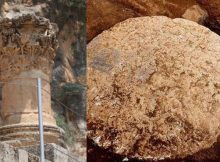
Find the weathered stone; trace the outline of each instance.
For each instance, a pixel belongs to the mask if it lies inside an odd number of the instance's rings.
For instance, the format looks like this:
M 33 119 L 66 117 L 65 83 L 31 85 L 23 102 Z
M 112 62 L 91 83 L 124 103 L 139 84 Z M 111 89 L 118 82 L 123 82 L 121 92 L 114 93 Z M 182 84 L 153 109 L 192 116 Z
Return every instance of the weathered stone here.
M 42 78 L 42 88 L 43 86 L 42 97 L 43 100 L 42 105 L 43 109 L 44 133 L 44 138 L 46 143 L 56 143 L 61 145 L 65 145 L 62 138 L 63 133 L 61 129 L 56 126 L 56 122 L 52 111 L 51 106 L 50 84 L 49 77 L 44 74 L 40 71 L 36 71 L 32 70 L 32 71 L 22 73 L 17 77 L 4 85 L 3 90 L 3 100 L 1 112 L 2 120 L 2 127 L 0 127 L 0 141 L 6 141 L 14 146 L 22 146 L 29 145 L 38 144 L 39 140 L 38 117 L 37 89 L 36 84 L 37 83 L 36 78 Z
M 53 113 L 51 109 L 50 88 L 50 82 L 49 77 L 44 74 L 40 71 L 32 70 L 33 71 L 23 72 L 17 77 L 4 85 L 2 92 L 3 94 L 3 100 L 1 114 L 3 118 L 4 124 L 4 125 L 15 124 L 38 124 L 38 112 L 37 91 L 36 82 L 37 84 L 36 78 L 42 78 L 42 90 L 43 88 L 42 95 L 42 104 L 44 115 L 44 124 L 47 125 L 51 125 L 56 126 L 56 124 Z
M 188 20 L 180 19 L 170 19 L 166 17 L 142 17 L 138 18 L 129 19 L 104 32 L 95 38 L 89 43 L 87 49 L 88 81 L 88 120 L 89 138 L 92 138 L 99 146 L 109 149 L 115 153 L 125 156 L 143 159 L 158 159 L 182 157 L 195 153 L 203 149 L 211 147 L 216 140 L 220 133 L 219 125 L 220 113 L 219 111 L 220 101 L 219 95 L 220 73 L 219 69 L 220 37 L 208 29 Z
M 17 160 L 15 154 L 16 156 L 16 153 L 14 149 L 8 145 L 3 143 L 0 143 L 0 161 L 3 162 L 15 161 Z
M 41 17 L 37 17 L 32 15 L 23 15 L 13 19 L 2 18 L 0 21 L 0 29 L 1 33 L 0 44 L 1 48 L 0 49 L 0 81 L 6 81 L 19 74 L 23 71 L 27 71 L 33 69 L 40 69 L 46 74 L 50 76 L 54 58 L 55 54 L 55 50 L 57 46 L 56 34 L 56 30 L 55 26 L 51 24 L 47 19 Z
M 188 8 L 182 16 L 182 18 L 196 22 L 200 24 L 204 24 L 205 21 L 208 16 L 207 11 L 203 9 L 198 5 L 193 5 L 192 7 Z
M 14 148 L 5 143 L 0 143 L 0 161 L 3 162 L 39 162 L 40 159 L 39 156 L 36 156 L 24 150 Z M 52 161 L 45 160 L 45 162 L 50 162 Z
M 162 15 L 167 16 L 172 18 L 181 17 L 187 8 L 191 7 L 191 6 L 196 4 L 196 1 L 194 0 L 181 1 L 177 0 L 161 0 L 157 1 L 153 0 L 101 0 L 103 1 L 97 0 L 90 0 L 88 1 L 87 2 L 87 40 L 89 41 L 104 30 L 108 29 L 117 23 L 118 23 L 129 18 L 143 16 L 149 16 Z
M 55 144 L 51 143 L 45 145 L 45 159 L 52 162 L 84 162 L 86 161 L 86 157 L 82 158 L 70 152 L 66 149 Z M 38 145 L 34 145 L 36 146 L 32 146 L 24 148 L 26 151 L 36 156 L 40 156 L 40 146 Z
M 57 127 L 51 107 L 50 78 L 53 64 L 53 60 L 55 56 L 55 51 L 57 47 L 57 41 L 56 36 L 57 28 L 52 24 L 47 19 L 33 15 L 21 15 L 23 16 L 14 17 L 13 19 L 3 18 L 0 19 L 0 82 L 3 82 L 2 95 L 2 101 L 0 113 L 3 121 L 0 130 L 0 141 L 4 141 L 14 146 L 21 146 L 39 143 L 38 114 L 37 89 L 37 77 L 42 79 L 43 118 L 45 127 L 45 142 L 52 142 L 63 145 L 62 133 L 63 134 L 61 129 Z
M 18 162 L 28 162 L 28 152 L 24 150 L 20 150 L 16 151 L 18 152 Z
M 24 14 L 33 14 L 31 15 L 35 14 L 39 16 L 43 16 L 42 14 L 43 10 L 47 7 L 46 6 L 45 4 L 39 4 L 34 6 L 30 4 L 32 3 L 25 3 L 25 4 L 21 2 L 5 2 L 1 5 L 0 14 L 1 16 L 5 18 L 13 18 L 17 16 L 22 16 Z

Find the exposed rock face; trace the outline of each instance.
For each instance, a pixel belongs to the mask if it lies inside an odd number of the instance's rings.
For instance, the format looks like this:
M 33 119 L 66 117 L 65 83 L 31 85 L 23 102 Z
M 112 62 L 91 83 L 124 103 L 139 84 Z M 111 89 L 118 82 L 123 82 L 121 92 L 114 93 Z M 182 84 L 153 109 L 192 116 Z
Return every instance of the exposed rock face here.
M 64 148 L 61 147 L 55 144 L 51 143 L 49 144 L 45 144 L 45 159 L 49 161 L 47 162 L 84 162 L 86 157 L 83 157 L 83 159 L 76 155 L 70 152 Z M 33 146 L 22 148 L 29 153 L 30 153 L 38 157 L 40 156 L 40 146 L 38 145 L 34 145 L 36 146 Z M 19 161 L 22 162 L 27 162 L 25 161 Z M 36 162 L 38 162 L 37 160 Z
M 3 125 L 20 124 L 33 124 L 38 125 L 38 107 L 36 87 L 36 78 L 38 77 L 42 78 L 42 83 L 43 91 L 42 93 L 43 99 L 42 103 L 44 115 L 44 123 L 45 125 L 49 125 L 56 126 L 56 124 L 53 113 L 51 109 L 51 107 L 50 82 L 49 77 L 42 73 L 41 71 L 37 70 L 31 70 L 33 71 L 23 72 L 18 76 L 7 83 L 4 84 L 2 92 L 3 94 L 3 101 L 2 106 L 1 113 L 3 120 Z
M 11 146 L 6 144 L 7 143 L 0 143 L 0 161 L 3 162 L 39 162 L 40 160 L 40 151 L 39 145 L 35 146 L 28 147 L 20 149 L 12 147 Z M 57 145 L 53 144 L 46 144 L 45 147 L 45 162 L 80 162 L 84 161 L 81 159 L 77 156 L 73 154 L 72 154 L 65 149 Z
M 101 0 L 103 1 L 97 0 L 90 0 L 88 1 L 87 2 L 87 40 L 89 41 L 104 30 L 108 29 L 117 23 L 127 19 L 130 18 L 134 17 L 143 16 L 164 15 L 172 18 L 181 17 L 185 10 L 195 4 L 196 4 L 195 0 L 188 0 L 184 1 L 174 0 L 163 0 L 158 1 L 152 0 Z
M 220 75 L 219 69 L 220 37 L 208 29 L 188 20 L 180 19 L 176 19 L 172 20 L 165 17 L 143 17 L 137 18 L 129 19 L 102 33 L 88 44 L 87 52 L 88 58 L 88 75 L 87 79 L 88 83 L 88 120 L 89 138 L 91 138 L 100 146 L 104 148 L 110 149 L 115 153 L 125 156 L 143 159 L 158 159 L 182 157 L 195 153 L 201 150 L 212 146 L 220 133 L 219 126 L 220 113 L 218 109 L 220 105 L 219 91 Z
M 74 86 L 80 84 L 85 84 L 85 56 L 86 54 L 85 49 L 86 45 L 85 32 L 85 8 L 83 8 L 85 1 L 72 1 L 67 0 L 63 1 L 52 0 L 54 1 L 46 0 L 1 0 L 0 3 L 1 8 L 0 13 L 2 17 L 14 18 L 21 15 L 26 14 L 30 14 L 35 15 L 46 18 L 50 20 L 50 22 L 54 22 L 58 25 L 59 29 L 57 36 L 59 46 L 56 51 L 56 55 L 54 61 L 55 62 L 53 68 L 51 81 L 52 107 L 55 113 L 56 121 L 60 127 L 66 130 L 64 127 L 68 127 L 68 129 L 71 129 L 71 135 L 66 131 L 64 139 L 68 136 L 68 142 L 66 139 L 65 141 L 68 145 L 69 150 L 75 153 L 78 153 L 78 157 L 79 156 L 85 157 L 86 151 L 86 147 L 84 144 L 86 140 L 85 133 L 86 129 L 80 131 L 76 125 L 81 122 L 81 119 L 85 124 L 85 107 L 78 107 L 79 103 L 86 103 L 80 99 L 75 96 L 70 97 L 69 95 L 70 93 L 66 94 L 62 93 L 62 98 L 69 98 L 61 101 L 59 92 L 65 91 L 62 89 L 66 88 L 66 84 Z M 62 102 L 76 113 L 73 113 L 69 111 L 58 102 Z M 62 124 L 64 125 L 60 125 L 60 116 L 62 116 L 63 121 Z M 0 103 L 2 98 L 1 95 L 1 86 L 0 89 Z M 54 131 L 54 129 L 47 128 L 46 130 Z M 76 115 L 82 113 L 80 112 L 84 112 L 82 116 Z M 77 95 L 83 94 L 80 90 Z M 73 116 L 70 122 L 69 116 Z M 68 2 L 73 2 L 76 4 L 71 4 Z M 67 104 L 71 102 L 71 106 Z M 16 83 L 16 80 L 12 81 Z M 21 82 L 18 79 L 17 82 Z M 31 105 L 31 102 L 27 103 Z M 31 119 L 30 122 L 34 122 Z M 30 130 L 34 130 L 31 127 Z M 79 146 L 80 143 L 83 146 Z M 71 138 L 71 143 L 69 142 Z
M 213 30 L 219 34 L 220 34 L 220 1 L 218 0 L 197 0 L 200 5 L 207 10 L 209 15 L 209 20 L 208 18 L 207 23 L 206 25 L 210 27 Z
M 32 2 L 32 0 L 24 1 L 17 0 L 15 1 L 11 0 L 11 1 L 4 2 L 1 7 L 0 15 L 5 18 L 13 18 L 17 16 L 20 16 L 24 14 L 30 14 L 48 18 L 53 22 L 58 22 L 58 24 L 61 29 L 58 35 L 59 46 L 55 60 L 56 64 L 55 63 L 55 68 L 61 69 L 61 70 L 66 72 L 67 70 L 70 75 L 67 76 L 66 73 L 58 73 L 60 74 L 54 73 L 54 75 L 53 80 L 59 84 L 60 84 L 60 80 L 56 80 L 61 77 L 63 78 L 62 83 L 69 82 L 75 83 L 76 81 L 72 68 L 72 67 L 75 63 L 73 54 L 73 50 L 71 46 L 77 42 L 76 39 L 75 35 L 76 31 L 75 29 L 77 25 L 76 26 L 75 20 L 69 20 L 65 22 L 62 21 L 66 21 L 62 19 L 67 19 L 68 15 L 65 17 L 62 16 L 66 13 L 55 15 L 60 12 L 59 11 L 56 7 L 56 2 L 48 2 L 37 0 Z M 60 20 L 55 20 L 57 19 L 58 16 Z M 62 23 L 62 25 L 59 24 Z

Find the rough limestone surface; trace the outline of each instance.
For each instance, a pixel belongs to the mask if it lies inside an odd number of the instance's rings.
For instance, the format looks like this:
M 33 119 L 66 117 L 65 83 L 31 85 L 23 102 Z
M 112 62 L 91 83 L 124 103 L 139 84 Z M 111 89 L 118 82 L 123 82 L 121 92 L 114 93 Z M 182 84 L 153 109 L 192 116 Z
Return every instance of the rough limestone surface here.
M 200 150 L 211 147 L 216 140 L 220 133 L 220 110 L 219 112 L 220 101 L 220 37 L 206 28 L 194 22 L 182 19 L 172 19 L 160 16 L 158 17 L 142 17 L 129 19 L 104 32 L 92 40 L 87 47 L 87 63 L 88 69 L 87 73 L 88 91 L 88 137 L 92 139 L 100 146 L 116 153 L 130 158 L 149 159 L 158 159 L 182 157 L 198 152 Z
M 57 37 L 56 39 L 57 26 L 44 17 L 40 17 L 33 14 L 24 14 L 9 18 L 4 18 L 0 16 L 0 82 L 3 83 L 0 114 L 2 121 L 0 128 L 0 141 L 4 141 L 14 146 L 24 146 L 38 143 L 39 132 L 38 127 L 38 113 L 36 83 L 36 78 L 42 78 L 42 98 L 43 114 L 45 130 L 45 143 L 53 142 L 64 146 L 62 131 L 57 126 L 51 106 L 50 79 L 52 71 L 52 67 L 54 62 L 55 52 L 57 48 Z
M 0 17 L 0 35 L 1 33 L 0 40 L 0 71 L 1 69 L 0 78 L 1 81 L 7 81 L 24 71 L 27 71 L 33 69 L 40 69 L 46 74 L 50 76 L 51 75 L 51 71 L 53 64 L 53 60 L 55 56 L 55 51 L 57 48 L 57 42 L 56 35 L 57 29 L 56 25 L 51 23 L 48 19 L 29 14 L 15 17 L 12 19 Z
M 0 143 L 0 162 L 38 162 L 40 160 L 39 156 L 36 156 L 26 151 L 21 149 L 17 149 L 12 147 L 9 145 L 5 143 Z M 46 160 L 44 161 L 46 162 L 50 162 L 52 161 Z

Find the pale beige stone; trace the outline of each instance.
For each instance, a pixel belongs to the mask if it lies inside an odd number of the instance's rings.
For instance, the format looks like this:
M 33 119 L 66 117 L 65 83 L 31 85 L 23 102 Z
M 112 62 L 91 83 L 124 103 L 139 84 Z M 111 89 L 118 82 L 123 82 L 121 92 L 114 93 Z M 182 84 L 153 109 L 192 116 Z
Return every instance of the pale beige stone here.
M 188 8 L 182 16 L 182 18 L 183 18 L 196 22 L 200 24 L 204 24 L 204 23 L 206 19 L 207 17 L 208 19 L 208 14 L 206 10 L 202 9 L 199 5 L 193 5 L 192 7 Z
M 194 22 L 182 19 L 172 19 L 165 17 L 142 17 L 129 19 L 104 32 L 92 40 L 87 47 L 87 74 L 88 92 L 87 96 L 88 100 L 88 122 L 89 138 L 91 138 L 101 147 L 110 149 L 116 153 L 130 158 L 135 157 L 141 159 L 157 159 L 183 157 L 190 155 L 200 150 L 210 147 L 216 141 L 220 133 L 220 98 L 219 94 L 220 76 L 220 37 L 206 28 L 201 26 Z

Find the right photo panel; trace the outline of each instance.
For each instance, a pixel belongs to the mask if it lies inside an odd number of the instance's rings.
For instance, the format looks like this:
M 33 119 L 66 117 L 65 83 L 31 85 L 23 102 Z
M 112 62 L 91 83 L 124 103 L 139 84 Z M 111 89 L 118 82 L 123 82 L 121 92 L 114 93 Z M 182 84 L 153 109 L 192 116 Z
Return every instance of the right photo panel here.
M 87 162 L 93 162 L 216 162 L 220 162 L 220 35 L 220 0 L 214 0 L 100 0 L 87 0 L 87 22 L 86 26 L 87 32 L 87 146 Z

